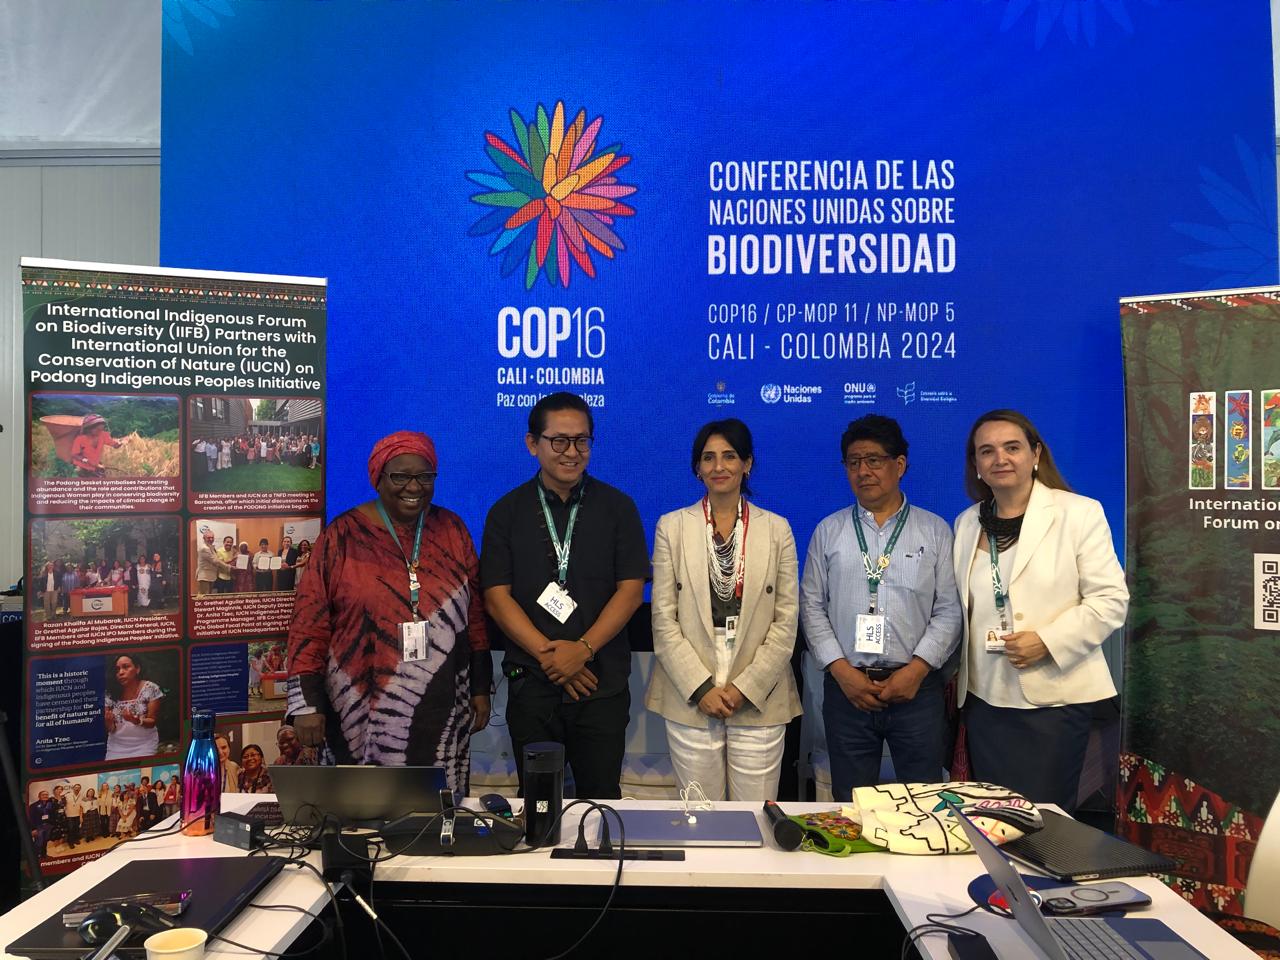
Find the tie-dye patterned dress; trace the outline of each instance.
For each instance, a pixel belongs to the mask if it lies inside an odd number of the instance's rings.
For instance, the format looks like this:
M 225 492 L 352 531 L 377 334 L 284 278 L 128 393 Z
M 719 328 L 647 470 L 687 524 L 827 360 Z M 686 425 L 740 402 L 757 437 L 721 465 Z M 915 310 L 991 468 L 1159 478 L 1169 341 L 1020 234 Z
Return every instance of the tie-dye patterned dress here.
M 425 519 L 418 567 L 420 614 L 427 623 L 428 654 L 422 660 L 402 663 L 398 625 L 413 618 L 405 556 L 412 551 L 415 525 L 396 525 L 404 554 L 381 522 L 354 508 L 335 519 L 315 541 L 308 575 L 299 582 L 288 643 L 289 713 L 311 706 L 326 714 L 326 739 L 338 763 L 444 766 L 451 788 L 467 793 L 469 772 L 470 696 L 488 693 L 491 672 L 474 544 L 459 516 L 433 504 Z

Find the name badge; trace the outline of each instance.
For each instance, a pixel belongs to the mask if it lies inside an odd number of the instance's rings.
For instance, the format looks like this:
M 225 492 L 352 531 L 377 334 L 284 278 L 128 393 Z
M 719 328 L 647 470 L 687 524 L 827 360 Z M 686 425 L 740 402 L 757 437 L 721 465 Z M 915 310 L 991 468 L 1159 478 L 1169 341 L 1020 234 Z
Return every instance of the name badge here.
M 876 614 L 859 614 L 856 621 L 855 652 L 867 654 L 883 654 L 885 649 L 886 631 L 885 616 Z
M 576 609 L 577 604 L 564 587 L 554 581 L 549 583 L 537 600 L 538 605 L 552 615 L 559 623 L 564 624 Z
M 1005 631 L 994 627 L 990 627 L 985 631 L 984 638 L 984 646 L 987 653 L 1004 654 L 1006 649 L 1005 642 L 1001 638 Z
M 401 657 L 403 662 L 412 662 L 425 659 L 427 648 L 427 623 L 423 621 L 412 621 L 399 623 L 399 633 L 401 649 Z
M 725 622 L 725 639 L 726 645 L 730 648 L 734 647 L 738 626 L 739 616 L 727 616 Z

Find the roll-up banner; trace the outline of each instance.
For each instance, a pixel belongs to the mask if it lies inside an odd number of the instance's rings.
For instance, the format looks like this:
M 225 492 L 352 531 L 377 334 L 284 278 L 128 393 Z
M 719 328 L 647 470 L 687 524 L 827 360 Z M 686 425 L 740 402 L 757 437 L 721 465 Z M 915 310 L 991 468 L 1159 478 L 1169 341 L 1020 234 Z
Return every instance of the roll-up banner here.
M 307 575 L 306 556 L 324 517 L 326 282 L 322 279 L 24 259 L 22 273 L 26 413 L 25 546 L 27 593 L 25 628 L 23 756 L 27 811 L 44 871 L 59 872 L 91 859 L 179 808 L 181 755 L 191 708 L 216 710 L 231 757 L 253 738 L 272 761 L 284 699 L 284 642 L 298 579 Z
M 1168 882 L 1199 907 L 1238 913 L 1259 831 L 1280 787 L 1280 563 L 1280 368 L 1280 288 L 1252 288 L 1122 300 L 1121 315 L 1125 359 L 1128 453 L 1127 563 L 1131 593 L 1125 696 L 1126 740 L 1121 769 L 1121 829 L 1130 840 L 1181 859 L 1182 867 Z

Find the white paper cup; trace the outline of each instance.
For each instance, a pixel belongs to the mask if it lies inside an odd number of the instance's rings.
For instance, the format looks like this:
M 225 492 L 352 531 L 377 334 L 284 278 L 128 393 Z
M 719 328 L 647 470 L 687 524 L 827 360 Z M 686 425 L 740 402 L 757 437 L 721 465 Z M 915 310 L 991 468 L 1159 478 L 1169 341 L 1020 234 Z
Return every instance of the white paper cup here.
M 207 935 L 202 929 L 179 927 L 155 933 L 144 942 L 147 960 L 204 960 Z

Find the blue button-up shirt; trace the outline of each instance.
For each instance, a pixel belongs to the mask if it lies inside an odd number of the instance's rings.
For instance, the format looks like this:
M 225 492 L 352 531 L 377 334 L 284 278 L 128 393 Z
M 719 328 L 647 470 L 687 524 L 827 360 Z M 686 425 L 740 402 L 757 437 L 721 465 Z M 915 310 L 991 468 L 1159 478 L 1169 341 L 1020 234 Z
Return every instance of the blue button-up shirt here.
M 874 563 L 884 551 L 906 503 L 905 495 L 902 507 L 878 526 L 872 513 L 857 504 L 827 516 L 819 525 L 810 540 L 801 585 L 801 620 L 810 651 L 823 669 L 842 656 L 855 666 L 901 665 L 918 656 L 935 669 L 940 668 L 956 648 L 961 634 L 961 608 L 954 575 L 952 555 L 953 536 L 949 525 L 940 517 L 913 505 L 877 590 L 877 612 L 886 619 L 886 642 L 883 655 L 855 653 L 856 617 L 869 611 L 870 593 L 861 551 L 853 525 L 855 514 L 861 524 L 870 557 Z

